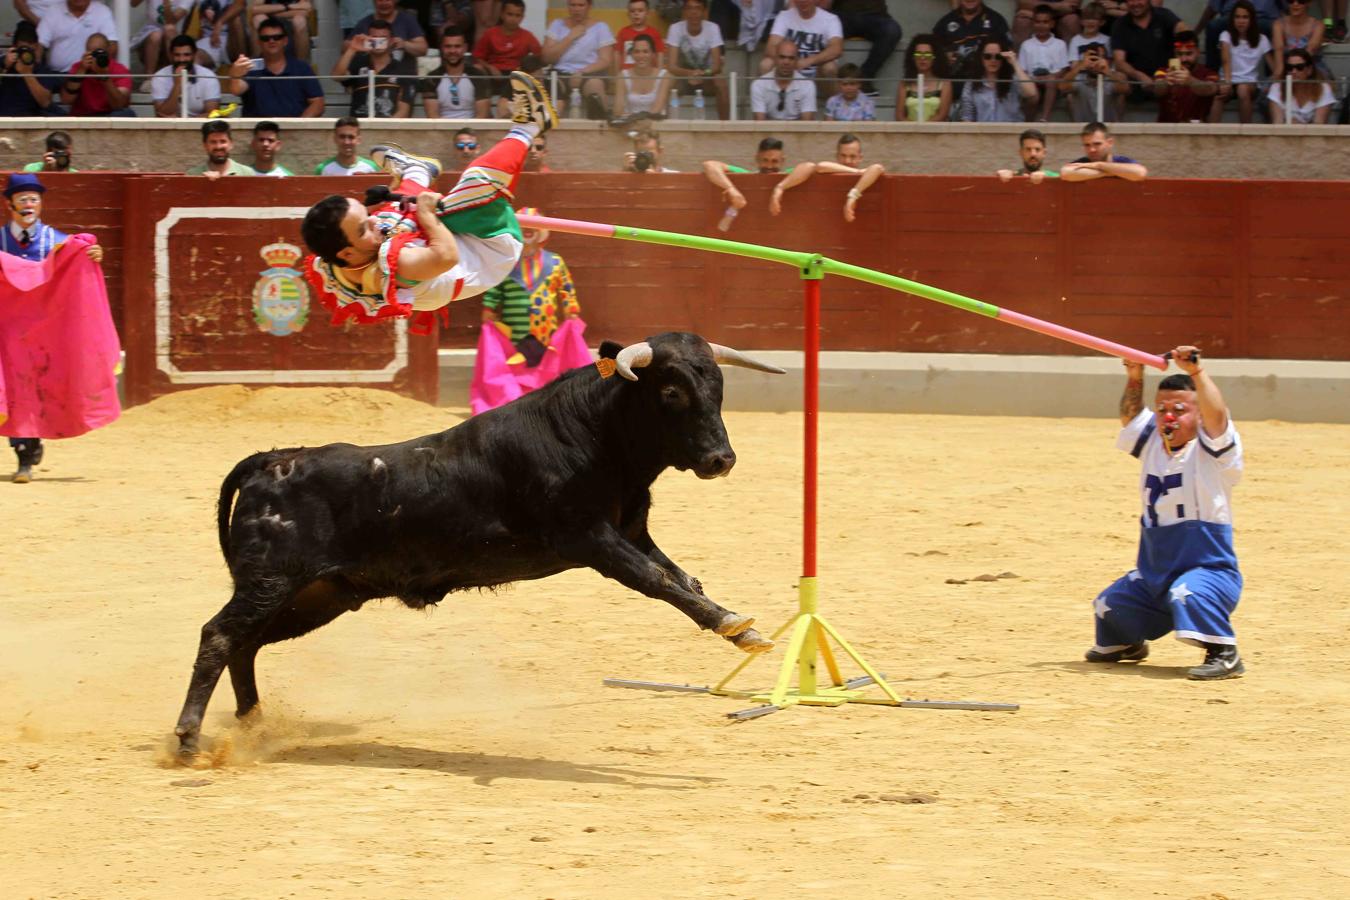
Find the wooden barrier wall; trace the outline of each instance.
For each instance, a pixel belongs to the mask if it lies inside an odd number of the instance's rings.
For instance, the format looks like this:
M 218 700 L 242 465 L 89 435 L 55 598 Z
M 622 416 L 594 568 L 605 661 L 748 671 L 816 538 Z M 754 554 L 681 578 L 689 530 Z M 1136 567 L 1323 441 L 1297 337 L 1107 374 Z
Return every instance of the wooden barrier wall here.
M 1186 339 L 1224 357 L 1350 359 L 1343 211 L 1350 207 L 1350 182 L 1179 181 L 1003 184 L 994 178 L 903 176 L 884 178 L 864 196 L 856 223 L 844 224 L 841 213 L 848 176 L 819 176 L 788 194 L 781 217 L 766 212 L 773 176 L 734 176 L 749 202 L 727 237 L 824 255 L 910 278 L 1155 352 Z M 379 179 L 225 179 L 92 173 L 49 177 L 45 220 L 62 229 L 93 231 L 108 250 L 104 264 L 114 311 L 128 354 L 127 385 L 131 402 L 219 378 L 267 383 L 316 383 L 324 372 L 389 370 L 395 347 L 387 326 L 332 328 L 318 306 L 303 331 L 282 338 L 260 330 L 253 317 L 253 292 L 265 267 L 259 248 L 276 240 L 299 244 L 297 210 L 333 190 L 354 193 Z M 666 330 L 690 330 L 745 350 L 801 347 L 801 283 L 787 266 L 636 243 L 555 234 L 548 244 L 570 263 L 592 339 L 631 340 Z M 834 350 L 1079 354 L 1078 348 L 938 304 L 844 279 L 829 278 L 824 286 L 823 347 Z M 702 175 L 560 174 L 523 176 L 517 198 L 548 215 L 712 235 L 724 204 Z M 406 366 L 384 381 L 364 381 L 434 399 L 437 367 L 431 340 L 408 338 Z M 454 305 L 440 345 L 471 348 L 476 342 L 480 309 L 471 302 Z M 182 211 L 156 247 L 156 232 L 173 208 Z

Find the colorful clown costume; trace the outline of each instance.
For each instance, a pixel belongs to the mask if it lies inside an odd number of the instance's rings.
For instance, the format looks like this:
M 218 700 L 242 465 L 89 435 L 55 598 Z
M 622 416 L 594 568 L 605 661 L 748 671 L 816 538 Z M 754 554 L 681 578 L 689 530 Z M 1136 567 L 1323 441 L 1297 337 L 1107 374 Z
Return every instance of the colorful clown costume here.
M 1182 643 L 1236 645 L 1236 639 L 1230 621 L 1244 584 L 1233 547 L 1231 492 L 1243 474 L 1243 445 L 1230 418 L 1222 435 L 1210 438 L 1201 426 L 1195 439 L 1170 454 L 1158 432 L 1155 412 L 1144 409 L 1121 430 L 1116 446 L 1141 460 L 1141 533 L 1136 568 L 1108 587 L 1095 599 L 1096 654 L 1119 652 L 1172 632 Z

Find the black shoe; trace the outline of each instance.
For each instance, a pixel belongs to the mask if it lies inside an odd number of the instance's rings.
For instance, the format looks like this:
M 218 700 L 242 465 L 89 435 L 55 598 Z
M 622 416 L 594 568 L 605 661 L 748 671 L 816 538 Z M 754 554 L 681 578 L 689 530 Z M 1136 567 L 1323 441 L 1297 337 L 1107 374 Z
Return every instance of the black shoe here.
M 1238 677 L 1246 671 L 1235 645 L 1206 643 L 1206 660 L 1200 665 L 1188 670 L 1187 677 L 1192 680 L 1219 680 Z
M 584 107 L 587 118 L 593 120 L 602 120 L 607 118 L 607 111 L 603 100 L 601 96 L 597 94 L 589 94 L 585 96 Z
M 1135 662 L 1145 660 L 1149 655 L 1149 646 L 1147 642 L 1135 643 L 1122 649 L 1109 652 L 1100 652 L 1092 648 L 1086 652 L 1084 658 L 1087 662 L 1099 663 Z
M 16 484 L 26 484 L 30 482 L 32 478 L 32 467 L 26 463 L 20 463 L 16 471 L 12 477 L 12 482 Z

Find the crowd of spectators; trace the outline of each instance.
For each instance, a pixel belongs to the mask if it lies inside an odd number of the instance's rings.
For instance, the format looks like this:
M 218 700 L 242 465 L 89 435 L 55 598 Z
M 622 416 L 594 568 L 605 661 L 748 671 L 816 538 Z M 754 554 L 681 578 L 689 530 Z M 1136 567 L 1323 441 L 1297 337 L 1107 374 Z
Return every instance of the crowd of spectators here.
M 1011 22 L 981 0 L 951 0 L 951 9 L 903 48 L 903 76 L 885 86 L 876 79 L 901 44 L 902 31 L 881 0 L 660 0 L 666 30 L 654 26 L 652 0 L 630 0 L 617 36 L 588 0 L 569 0 L 540 37 L 523 27 L 526 0 L 340 0 L 342 47 L 327 76 L 347 93 L 344 112 L 359 117 L 508 118 L 506 74 L 521 67 L 558 86 L 555 101 L 563 115 L 629 124 L 638 119 L 664 119 L 692 106 L 695 118 L 730 118 L 728 49 L 750 52 L 748 96 L 751 118 L 765 120 L 1037 122 L 1060 118 L 1109 122 L 1155 114 L 1160 122 L 1220 121 L 1231 107 L 1239 121 L 1331 122 L 1337 100 L 1322 51 L 1328 42 L 1346 39 L 1342 0 L 1321 0 L 1326 21 L 1310 16 L 1308 0 L 1209 0 L 1193 26 L 1180 20 L 1164 0 L 1016 0 Z M 233 94 L 245 116 L 272 119 L 325 115 L 324 86 L 309 62 L 316 25 L 313 0 L 131 0 L 146 11 L 144 24 L 128 41 L 156 117 L 211 117 L 231 111 Z M 116 60 L 122 36 L 105 0 L 14 0 L 19 15 L 0 81 L 0 115 L 131 115 L 134 74 Z M 845 38 L 860 38 L 868 45 L 862 64 L 843 62 Z M 880 90 L 895 85 L 893 112 L 877 109 Z M 418 66 L 434 47 L 437 60 Z

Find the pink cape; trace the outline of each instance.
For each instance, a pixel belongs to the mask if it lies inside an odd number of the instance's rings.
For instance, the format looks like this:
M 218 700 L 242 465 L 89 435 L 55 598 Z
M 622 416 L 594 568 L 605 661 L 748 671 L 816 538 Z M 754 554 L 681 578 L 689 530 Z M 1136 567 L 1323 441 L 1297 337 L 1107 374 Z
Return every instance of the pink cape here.
M 0 252 L 0 435 L 13 437 L 72 438 L 115 420 L 120 412 L 115 373 L 119 365 L 120 343 L 111 317 L 102 270 L 84 252 L 97 241 L 89 234 L 72 235 L 61 249 L 38 263 Z
M 492 323 L 483 323 L 477 349 L 474 375 L 470 389 L 471 409 L 475 415 L 511 401 L 550 382 L 563 372 L 573 368 L 593 364 L 594 360 L 584 341 L 585 323 L 578 317 L 566 320 L 552 335 L 548 350 L 537 367 L 529 368 L 522 363 L 508 366 L 507 359 L 518 351 L 510 340 Z

